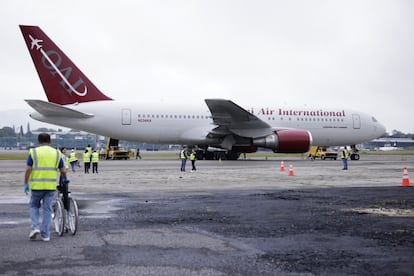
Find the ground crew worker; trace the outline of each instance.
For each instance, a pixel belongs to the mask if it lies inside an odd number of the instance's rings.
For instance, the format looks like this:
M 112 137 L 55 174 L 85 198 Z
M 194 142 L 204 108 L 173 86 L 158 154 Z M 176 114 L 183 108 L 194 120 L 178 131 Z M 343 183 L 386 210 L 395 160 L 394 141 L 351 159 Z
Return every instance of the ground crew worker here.
M 101 160 L 105 160 L 106 158 L 106 149 L 102 148 L 101 148 L 99 152 L 99 156 Z
M 348 170 L 348 165 L 349 151 L 348 152 L 346 145 L 343 150 L 341 150 L 340 158 L 342 159 L 343 165 L 343 170 Z
M 192 149 L 192 151 L 190 155 L 190 159 L 192 166 L 192 170 L 191 170 L 192 172 L 196 171 L 195 163 L 196 161 L 196 153 L 194 149 Z
M 90 166 L 91 160 L 91 155 L 87 149 L 86 149 L 83 155 L 84 169 L 85 174 L 88 173 L 89 173 Z
M 92 148 L 89 143 L 85 149 L 91 154 L 92 154 Z
M 72 171 L 75 172 L 75 166 L 78 165 L 79 167 L 78 162 L 78 160 L 76 156 L 76 153 L 74 149 L 72 149 L 70 154 L 69 155 L 69 162 L 71 166 Z
M 141 155 L 140 154 L 140 150 L 141 149 L 137 148 L 136 153 L 136 159 L 139 159 L 137 158 L 142 159 Z
M 52 214 L 52 204 L 56 188 L 57 173 L 57 169 L 59 169 L 61 174 L 64 179 L 65 183 L 69 183 L 66 177 L 66 171 L 62 157 L 61 152 L 49 146 L 50 142 L 50 135 L 46 133 L 42 133 L 38 135 L 38 140 L 39 146 L 29 150 L 29 155 L 26 162 L 27 166 L 26 167 L 24 179 L 24 191 L 27 195 L 31 189 L 30 207 L 31 229 L 29 236 L 29 240 L 35 240 L 39 234 L 40 234 L 43 241 L 50 241 L 50 226 Z M 41 204 L 43 208 L 43 220 L 40 228 L 39 220 Z
M 67 149 L 66 147 L 62 147 L 61 150 L 62 159 L 64 162 L 64 164 L 67 171 L 69 168 L 69 159 L 67 155 L 66 157 Z
M 88 145 L 85 149 L 89 152 L 90 160 L 91 163 L 92 156 L 93 150 L 92 152 L 92 148 L 89 143 Z
M 185 172 L 186 162 L 187 158 L 186 147 L 183 147 L 180 153 L 181 165 L 181 171 L 184 172 Z
M 92 167 L 93 173 L 98 173 L 98 167 L 99 157 L 99 153 L 94 150 L 94 153 L 93 151 L 91 160 L 92 164 Z
M 70 157 L 66 156 L 67 149 L 66 147 L 62 147 L 60 150 L 61 152 L 62 160 L 63 160 L 66 171 L 68 171 L 69 167 L 69 158 Z M 60 175 L 59 178 L 59 185 L 62 185 L 64 180 L 62 175 Z

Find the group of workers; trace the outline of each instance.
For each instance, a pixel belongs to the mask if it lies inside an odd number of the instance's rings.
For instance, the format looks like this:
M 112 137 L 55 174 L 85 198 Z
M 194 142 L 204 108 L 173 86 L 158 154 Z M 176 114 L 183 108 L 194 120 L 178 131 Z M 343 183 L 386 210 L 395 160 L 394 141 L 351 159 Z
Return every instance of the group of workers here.
M 180 152 L 181 166 L 180 170 L 181 172 L 185 172 L 186 164 L 187 158 L 188 160 L 187 148 L 185 147 L 184 146 Z M 196 154 L 195 149 L 192 149 L 192 150 L 189 157 L 190 160 L 192 165 L 192 169 L 191 172 L 195 172 L 196 170 L 195 164 L 196 160 Z
M 51 140 L 49 134 L 45 133 L 38 134 L 38 146 L 29 150 L 29 154 L 26 163 L 26 168 L 24 178 L 24 193 L 27 194 L 31 191 L 30 203 L 29 204 L 31 223 L 31 230 L 29 234 L 29 240 L 36 240 L 39 235 L 43 241 L 50 241 L 50 226 L 52 218 L 52 206 L 57 187 L 56 180 L 58 176 L 58 171 L 60 172 L 59 185 L 66 185 L 70 182 L 67 176 L 67 171 L 70 163 L 73 172 L 76 166 L 80 167 L 76 154 L 73 149 L 68 156 L 66 156 L 67 148 L 64 147 L 59 150 L 50 146 Z M 90 165 L 92 162 L 93 173 L 98 173 L 99 154 L 88 145 L 83 156 L 83 161 L 85 165 L 85 173 L 89 173 Z M 40 218 L 40 211 L 41 207 L 43 212 L 41 225 L 39 222 Z
M 40 133 L 38 137 L 39 146 L 35 148 L 30 149 L 26 164 L 26 168 L 24 178 L 24 193 L 28 194 L 31 189 L 30 207 L 31 229 L 29 236 L 29 240 L 35 240 L 39 234 L 43 241 L 50 241 L 50 225 L 52 217 L 52 204 L 56 189 L 56 182 L 58 171 L 61 173 L 59 183 L 68 184 L 69 180 L 67 178 L 66 169 L 69 169 L 69 163 L 74 173 L 76 166 L 80 167 L 75 151 L 72 149 L 68 157 L 66 154 L 67 150 L 64 146 L 60 151 L 50 146 L 51 141 L 49 133 Z M 92 163 L 92 173 L 98 173 L 99 152 L 93 151 L 89 144 L 83 154 L 83 158 L 85 173 L 89 173 L 90 165 Z M 186 162 L 188 158 L 187 153 L 187 148 L 183 147 L 180 153 L 181 165 L 181 171 L 185 173 Z M 344 171 L 348 169 L 347 160 L 350 156 L 346 147 L 341 152 L 340 159 L 342 159 Z M 196 161 L 196 152 L 193 148 L 189 158 L 192 164 L 192 172 L 196 171 L 195 163 Z M 39 223 L 41 205 L 43 208 L 43 220 L 41 226 Z
M 31 229 L 29 236 L 29 240 L 36 240 L 39 235 L 43 241 L 50 241 L 50 226 L 52 218 L 52 206 L 57 187 L 56 182 L 59 170 L 60 174 L 59 185 L 68 185 L 70 181 L 67 177 L 67 170 L 70 165 L 73 172 L 75 172 L 77 166 L 81 167 L 73 149 L 67 157 L 67 148 L 64 147 L 59 150 L 50 146 L 51 140 L 50 135 L 46 133 L 42 133 L 38 135 L 38 146 L 29 150 L 29 154 L 26 163 L 26 168 L 24 176 L 24 185 L 23 190 L 25 194 L 29 194 L 29 189 L 31 192 L 30 202 L 29 204 L 31 224 Z M 85 173 L 89 173 L 90 166 L 91 162 L 93 173 L 98 173 L 99 154 L 88 145 L 83 154 L 83 160 L 85 168 Z M 185 171 L 187 156 L 186 148 L 184 146 L 180 157 L 182 160 L 181 171 Z M 192 163 L 192 171 L 196 170 L 195 164 L 196 156 L 194 148 L 189 156 Z M 40 216 L 43 222 L 40 225 Z M 40 209 L 42 209 L 42 216 L 40 214 Z
M 85 152 L 83 154 L 83 158 L 82 158 L 84 165 L 84 170 L 85 174 L 90 172 L 89 171 L 92 163 L 92 173 L 98 173 L 99 153 L 95 150 L 92 151 L 92 147 L 89 145 L 85 148 Z M 71 169 L 74 173 L 76 171 L 76 167 L 81 167 L 75 151 L 73 148 L 68 156 L 66 156 L 67 150 L 68 149 L 64 147 L 62 148 L 61 149 L 62 157 L 65 163 L 66 168 L 68 169 L 70 163 Z

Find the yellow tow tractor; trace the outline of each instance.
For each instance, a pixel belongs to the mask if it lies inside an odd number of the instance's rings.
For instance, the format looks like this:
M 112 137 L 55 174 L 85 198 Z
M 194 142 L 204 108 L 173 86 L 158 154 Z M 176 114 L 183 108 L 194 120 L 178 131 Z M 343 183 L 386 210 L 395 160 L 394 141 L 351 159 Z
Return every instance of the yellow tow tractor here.
M 307 157 L 313 160 L 314 160 L 317 158 L 319 158 L 323 160 L 328 159 L 336 160 L 337 158 L 337 152 L 328 151 L 327 148 L 328 147 L 320 146 L 312 146 L 308 153 L 307 152 Z
M 117 139 L 112 138 L 108 137 L 106 149 L 106 159 L 116 160 L 125 159 L 125 160 L 129 159 L 133 156 L 133 152 L 130 150 L 119 146 L 119 140 Z

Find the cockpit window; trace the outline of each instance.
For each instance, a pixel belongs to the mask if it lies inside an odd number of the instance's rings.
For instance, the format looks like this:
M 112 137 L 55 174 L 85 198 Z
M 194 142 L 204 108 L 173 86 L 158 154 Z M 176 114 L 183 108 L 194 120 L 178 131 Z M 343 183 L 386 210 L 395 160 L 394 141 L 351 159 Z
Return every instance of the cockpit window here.
M 372 121 L 376 123 L 377 122 L 378 122 L 375 117 L 372 117 Z

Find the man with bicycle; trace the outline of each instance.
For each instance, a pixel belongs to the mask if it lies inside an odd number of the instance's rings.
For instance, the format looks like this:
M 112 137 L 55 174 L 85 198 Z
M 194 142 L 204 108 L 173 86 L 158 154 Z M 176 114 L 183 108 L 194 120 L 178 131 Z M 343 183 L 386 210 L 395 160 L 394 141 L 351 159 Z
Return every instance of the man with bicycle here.
M 57 171 L 58 169 L 66 182 L 70 182 L 66 178 L 66 169 L 60 151 L 48 146 L 51 142 L 50 135 L 46 133 L 42 133 L 38 135 L 38 140 L 39 146 L 35 148 L 30 149 L 26 163 L 26 167 L 24 179 L 24 191 L 27 195 L 31 189 L 30 207 L 31 229 L 29 236 L 29 240 L 35 240 L 39 234 L 40 234 L 43 241 L 50 241 L 50 228 L 52 209 L 52 204 L 56 189 Z M 41 205 L 43 208 L 43 219 L 41 227 L 39 223 L 40 211 Z

